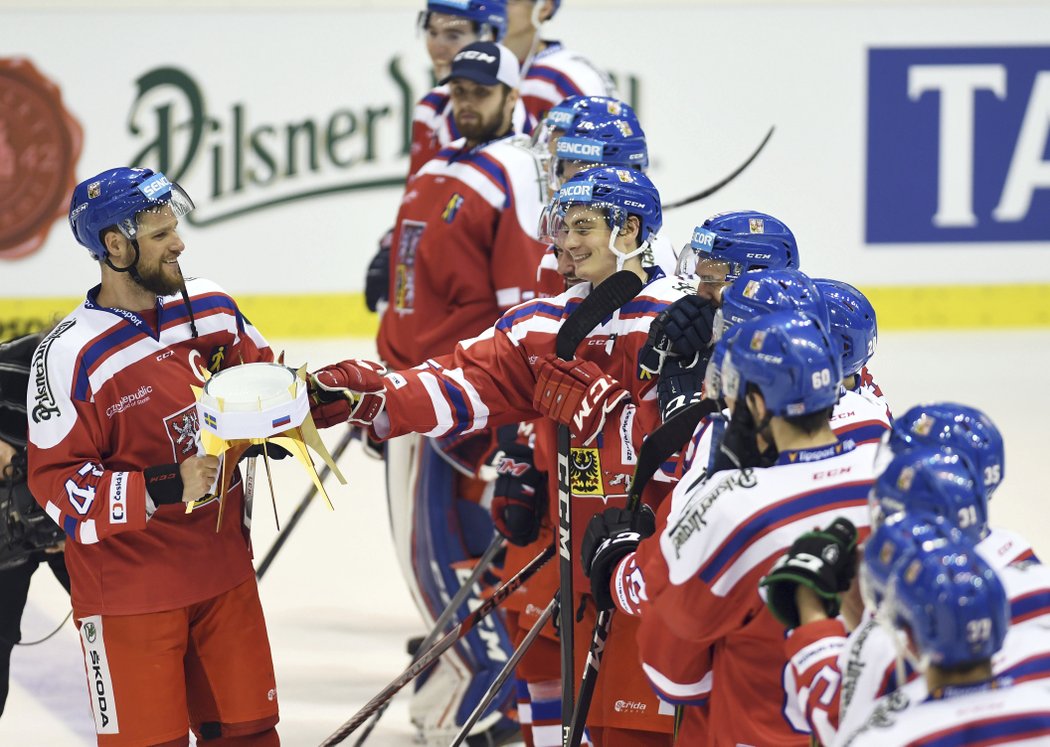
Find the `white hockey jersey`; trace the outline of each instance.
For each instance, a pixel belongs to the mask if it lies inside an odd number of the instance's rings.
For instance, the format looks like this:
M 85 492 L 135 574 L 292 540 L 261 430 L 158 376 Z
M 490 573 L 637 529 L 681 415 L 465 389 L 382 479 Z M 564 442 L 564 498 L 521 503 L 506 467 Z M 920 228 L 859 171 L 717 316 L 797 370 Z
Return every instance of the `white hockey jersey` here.
M 607 73 L 601 70 L 580 54 L 567 49 L 559 41 L 545 41 L 545 48 L 529 59 L 522 66 L 521 94 L 527 111 L 534 121 L 539 122 L 549 110 L 570 96 L 606 96 L 618 98 L 618 93 L 612 80 Z
M 943 693 L 928 694 L 925 681 L 919 681 L 880 700 L 864 725 L 851 732 L 843 732 L 833 744 L 837 747 L 965 747 L 980 745 L 1026 745 L 1047 747 L 1050 743 L 1050 681 L 1045 680 L 1013 685 L 1006 679 L 1001 678 L 979 686 L 947 688 Z
M 791 662 L 785 682 L 791 699 L 804 711 L 808 723 L 822 743 L 830 743 L 837 731 L 854 726 L 869 713 L 878 699 L 906 684 L 900 678 L 912 679 L 915 675 L 910 668 L 898 668 L 898 646 L 889 630 L 874 619 L 870 613 L 866 613 L 861 622 L 848 636 L 840 620 L 830 620 L 803 626 L 795 630 L 784 644 Z M 1011 604 L 1011 633 L 1026 625 L 1042 625 L 1050 622 L 1050 568 L 1035 564 L 1004 566 L 1000 556 L 988 557 L 979 544 L 978 551 L 1000 576 Z M 996 537 L 994 530 L 985 543 Z

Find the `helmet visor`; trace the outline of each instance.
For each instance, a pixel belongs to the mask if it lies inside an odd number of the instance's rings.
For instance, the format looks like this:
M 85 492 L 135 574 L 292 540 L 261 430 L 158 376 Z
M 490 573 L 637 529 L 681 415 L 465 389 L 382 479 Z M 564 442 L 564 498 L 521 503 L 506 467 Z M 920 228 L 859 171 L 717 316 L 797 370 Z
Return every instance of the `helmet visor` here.
M 143 213 L 152 212 L 159 212 L 165 209 L 170 209 L 175 219 L 179 219 L 191 212 L 195 207 L 191 198 L 177 183 L 171 182 L 162 173 L 158 173 L 136 187 L 144 199 L 146 206 L 136 211 L 133 217 L 121 221 L 116 225 L 128 240 L 136 239 L 138 227 L 138 216 Z

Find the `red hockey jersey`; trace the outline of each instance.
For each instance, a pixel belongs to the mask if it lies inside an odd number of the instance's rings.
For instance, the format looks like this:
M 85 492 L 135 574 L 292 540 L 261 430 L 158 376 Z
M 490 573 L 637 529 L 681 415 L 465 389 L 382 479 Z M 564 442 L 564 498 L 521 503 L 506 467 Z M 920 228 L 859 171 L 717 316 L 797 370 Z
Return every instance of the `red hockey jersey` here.
M 182 461 L 199 454 L 197 410 L 191 386 L 202 386 L 202 367 L 214 371 L 241 363 L 273 360 L 268 344 L 243 317 L 233 300 L 212 282 L 195 278 L 187 283 L 199 337 L 192 337 L 188 314 L 180 296 L 158 298 L 155 326 L 136 313 L 97 306 L 98 287 L 42 341 L 33 358 L 34 383 L 28 392 L 30 488 L 35 498 L 68 536 L 66 559 L 72 583 L 72 602 L 78 614 L 136 614 L 173 609 L 216 596 L 247 580 L 254 572 L 242 524 L 243 490 L 238 478 L 227 492 L 222 530 L 216 533 L 218 501 L 213 498 L 187 515 L 182 504 L 160 506 L 149 516 L 143 471 L 148 467 Z
M 394 227 L 388 307 L 382 319 L 377 344 L 381 358 L 395 368 L 409 368 L 431 357 L 451 352 L 458 341 L 481 333 L 506 310 L 532 297 L 535 269 L 545 247 L 534 238 L 545 195 L 545 175 L 532 151 L 509 137 L 470 149 L 462 142 L 444 150 L 426 164 L 408 186 Z

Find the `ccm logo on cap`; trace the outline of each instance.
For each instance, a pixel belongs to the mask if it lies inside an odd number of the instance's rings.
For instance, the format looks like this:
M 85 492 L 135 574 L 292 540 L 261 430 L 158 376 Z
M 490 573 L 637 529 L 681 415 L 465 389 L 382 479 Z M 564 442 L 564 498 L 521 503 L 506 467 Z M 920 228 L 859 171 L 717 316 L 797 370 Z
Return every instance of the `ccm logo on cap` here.
M 473 60 L 475 59 L 487 63 L 494 63 L 498 62 L 496 57 L 487 53 L 475 50 L 466 50 L 456 55 L 453 61 L 466 60 Z

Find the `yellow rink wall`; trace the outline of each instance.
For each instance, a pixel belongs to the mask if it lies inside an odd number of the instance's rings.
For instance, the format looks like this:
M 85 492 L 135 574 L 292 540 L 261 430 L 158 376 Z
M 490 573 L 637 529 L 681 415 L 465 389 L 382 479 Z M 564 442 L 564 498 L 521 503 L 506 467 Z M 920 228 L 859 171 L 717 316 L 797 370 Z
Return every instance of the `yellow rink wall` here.
M 886 286 L 861 288 L 876 308 L 880 331 L 988 328 L 1050 328 L 1050 283 L 988 286 Z M 246 316 L 270 338 L 374 337 L 378 326 L 377 316 L 367 311 L 361 292 L 293 295 L 240 295 L 236 298 Z M 37 329 L 50 320 L 64 315 L 80 300 L 73 298 L 0 298 L 0 340 Z

